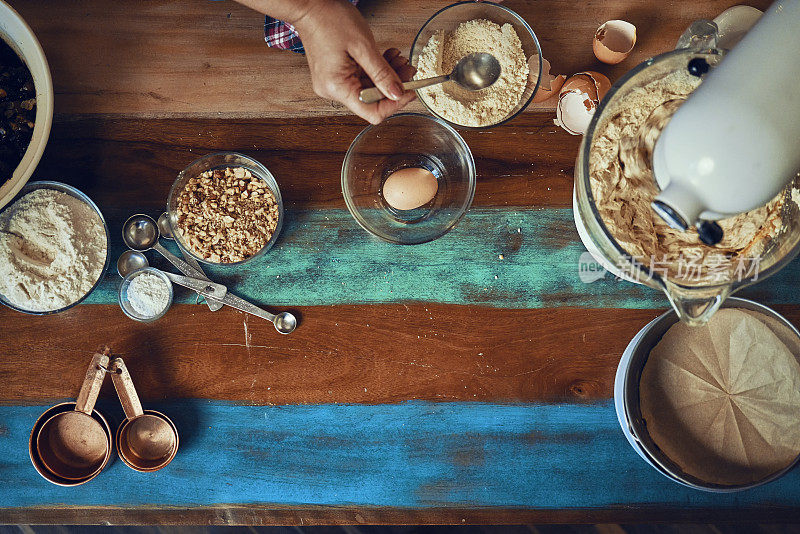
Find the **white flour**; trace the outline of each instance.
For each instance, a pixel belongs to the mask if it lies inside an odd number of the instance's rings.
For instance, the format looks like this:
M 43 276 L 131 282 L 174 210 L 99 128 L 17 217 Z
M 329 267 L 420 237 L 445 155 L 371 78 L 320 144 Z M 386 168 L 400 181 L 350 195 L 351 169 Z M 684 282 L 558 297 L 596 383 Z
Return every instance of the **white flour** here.
M 38 189 L 27 194 L 0 214 L 0 292 L 11 304 L 29 311 L 43 312 L 56 310 L 72 304 L 89 292 L 102 273 L 107 253 L 107 240 L 101 219 L 89 205 L 68 194 L 50 189 Z
M 476 19 L 462 23 L 452 32 L 439 31 L 432 35 L 420 54 L 415 79 L 422 79 L 450 73 L 460 59 L 470 53 L 487 52 L 496 57 L 501 66 L 501 76 L 491 87 L 478 91 L 471 91 L 462 88 L 452 81 L 419 90 L 420 98 L 439 115 L 454 123 L 467 126 L 484 126 L 496 123 L 506 118 L 519 103 L 527 86 L 529 67 L 521 42 L 512 25 L 506 24 L 501 25 L 485 19 Z
M 163 280 L 158 276 L 149 272 L 145 272 L 133 278 L 127 288 L 126 295 L 132 307 L 136 312 L 145 317 L 152 317 L 157 315 L 163 311 L 169 303 L 169 288 Z

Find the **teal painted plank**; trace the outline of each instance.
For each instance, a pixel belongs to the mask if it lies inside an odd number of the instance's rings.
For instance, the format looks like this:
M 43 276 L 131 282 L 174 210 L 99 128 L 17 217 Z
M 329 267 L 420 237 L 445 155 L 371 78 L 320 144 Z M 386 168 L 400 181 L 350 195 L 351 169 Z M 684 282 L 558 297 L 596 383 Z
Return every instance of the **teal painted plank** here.
M 794 470 L 780 480 L 752 490 L 730 495 L 709 494 L 685 488 L 666 479 L 637 456 L 622 436 L 611 401 L 578 405 L 513 405 L 409 402 L 396 405 L 320 405 L 246 406 L 207 400 L 187 400 L 144 404 L 168 414 L 179 427 L 181 447 L 174 461 L 159 473 L 136 473 L 117 459 L 94 480 L 80 487 L 62 488 L 47 483 L 35 472 L 27 456 L 28 435 L 43 406 L 0 406 L 0 507 L 48 506 L 52 505 L 193 506 L 217 504 L 354 505 L 426 508 L 434 506 L 487 506 L 556 509 L 599 508 L 615 505 L 659 505 L 679 507 L 743 507 L 765 505 L 800 506 L 800 471 Z M 100 407 L 119 421 L 121 414 L 118 404 L 104 403 Z
M 379 240 L 362 230 L 346 210 L 289 211 L 282 235 L 274 248 L 264 257 L 238 268 L 208 268 L 213 279 L 226 284 L 238 295 L 275 306 L 381 303 L 416 301 L 522 308 L 565 306 L 593 308 L 667 308 L 667 300 L 658 290 L 613 279 L 611 275 L 590 284 L 582 283 L 578 276 L 579 258 L 585 250 L 580 241 L 569 209 L 472 209 L 453 231 L 436 241 L 418 246 L 393 245 Z M 769 304 L 800 304 L 800 263 L 794 261 L 779 274 L 740 294 Z M 116 303 L 119 279 L 112 265 L 111 272 L 86 303 Z M 121 223 L 130 213 L 109 218 L 114 241 L 113 260 L 122 252 Z M 184 303 L 194 301 L 194 294 L 177 287 L 176 300 Z M 155 265 L 166 266 L 164 262 L 150 251 L 149 256 Z

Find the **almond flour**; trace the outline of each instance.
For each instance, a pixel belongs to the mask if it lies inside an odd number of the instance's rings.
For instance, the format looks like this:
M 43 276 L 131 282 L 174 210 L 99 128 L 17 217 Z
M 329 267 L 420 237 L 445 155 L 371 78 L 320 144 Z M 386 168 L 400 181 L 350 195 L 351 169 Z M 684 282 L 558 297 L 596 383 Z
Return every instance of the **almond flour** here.
M 50 189 L 38 189 L 29 193 L 14 203 L 0 215 L 0 294 L 12 304 L 27 311 L 41 312 L 54 311 L 74 303 L 90 291 L 101 275 L 107 257 L 107 239 L 102 221 L 99 216 L 89 205 L 66 193 Z
M 143 317 L 154 317 L 162 312 L 169 305 L 170 293 L 170 287 L 158 276 L 145 271 L 131 280 L 126 292 L 126 295 L 133 309 Z
M 511 24 L 500 25 L 486 19 L 475 19 L 460 24 L 453 32 L 438 31 L 432 35 L 420 54 L 415 79 L 428 78 L 450 73 L 461 58 L 472 53 L 484 52 L 492 54 L 501 64 L 501 76 L 491 87 L 477 91 L 470 91 L 459 86 L 452 81 L 419 90 L 419 96 L 433 111 L 449 121 L 460 125 L 476 127 L 491 125 L 504 120 L 519 104 L 527 87 L 529 67 L 520 39 Z

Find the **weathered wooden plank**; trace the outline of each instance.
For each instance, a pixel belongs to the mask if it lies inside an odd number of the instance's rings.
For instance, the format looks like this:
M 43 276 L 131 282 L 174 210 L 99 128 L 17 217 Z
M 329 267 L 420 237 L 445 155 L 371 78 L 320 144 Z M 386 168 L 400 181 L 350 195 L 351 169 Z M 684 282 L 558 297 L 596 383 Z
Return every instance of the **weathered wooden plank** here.
M 68 182 L 80 188 L 101 204 L 114 207 L 137 206 L 141 209 L 163 206 L 176 174 L 199 156 L 218 151 L 237 151 L 250 155 L 265 164 L 277 178 L 285 202 L 299 208 L 345 208 L 341 187 L 342 161 L 351 142 L 366 125 L 360 119 L 349 116 L 293 119 L 290 123 L 283 119 L 120 119 L 98 118 L 56 121 L 46 151 L 34 177 Z M 573 167 L 580 138 L 568 134 L 553 124 L 553 112 L 527 113 L 516 119 L 512 125 L 490 130 L 461 132 L 475 158 L 478 176 L 478 185 L 474 202 L 475 206 L 514 206 L 571 207 Z
M 0 480 L 5 508 L 54 506 L 67 502 L 74 506 L 170 506 L 191 508 L 212 505 L 329 506 L 437 508 L 446 507 L 493 507 L 547 510 L 598 509 L 615 506 L 702 509 L 800 506 L 800 471 L 794 470 L 776 482 L 741 493 L 723 495 L 693 491 L 668 480 L 639 458 L 622 436 L 611 401 L 576 405 L 505 405 L 474 403 L 434 403 L 414 402 L 397 405 L 325 405 L 257 407 L 199 400 L 147 404 L 173 418 L 181 434 L 181 448 L 170 466 L 156 473 L 136 473 L 117 460 L 92 482 L 75 488 L 60 488 L 42 480 L 30 464 L 27 453 L 28 432 L 44 406 L 0 406 L 0 422 L 4 430 L 0 437 Z M 100 407 L 117 421 L 122 415 L 117 403 Z
M 653 310 L 622 310 L 611 313 L 601 309 L 510 310 L 423 304 L 402 305 L 313 307 L 296 310 L 301 319 L 298 329 L 289 336 L 280 336 L 268 322 L 227 309 L 211 314 L 205 306 L 176 306 L 158 323 L 142 324 L 129 321 L 116 306 L 80 306 L 55 317 L 29 317 L 6 310 L 0 311 L 3 334 L 0 339 L 0 401 L 29 401 L 76 396 L 91 352 L 105 342 L 128 363 L 141 396 L 146 399 L 186 397 L 211 398 L 262 404 L 325 403 L 397 403 L 410 399 L 484 401 L 579 401 L 611 397 L 616 364 L 629 339 L 659 311 Z M 102 395 L 113 398 L 114 390 L 107 383 Z
M 576 402 L 612 397 L 614 375 L 622 352 L 639 329 L 659 314 L 660 310 L 559 309 L 519 310 L 428 304 L 374 306 L 325 306 L 294 309 L 301 319 L 298 329 L 288 337 L 277 334 L 268 322 L 227 309 L 211 314 L 205 306 L 176 305 L 161 321 L 146 325 L 127 320 L 116 306 L 80 306 L 57 316 L 31 317 L 0 309 L 0 344 L 0 402 L 34 402 L 76 396 L 91 353 L 105 343 L 126 360 L 142 397 L 151 400 L 170 398 L 211 398 L 256 404 L 339 403 L 397 403 L 409 400 L 511 402 L 563 401 Z M 776 306 L 792 323 L 800 325 L 800 309 L 796 306 Z M 112 399 L 116 394 L 108 383 L 101 396 Z
M 584 250 L 578 239 L 570 210 L 471 210 L 452 232 L 433 242 L 412 247 L 385 243 L 365 232 L 346 210 L 289 210 L 280 239 L 270 253 L 236 268 L 207 268 L 209 274 L 242 296 L 278 306 L 417 301 L 462 304 L 474 304 L 513 308 L 537 308 L 549 306 L 610 307 L 631 308 L 664 307 L 666 301 L 659 292 L 644 287 L 614 281 L 611 277 L 592 284 L 583 284 L 578 276 L 579 258 Z M 116 301 L 119 278 L 112 272 L 87 303 L 108 303 Z M 181 303 L 194 299 L 189 292 L 178 291 Z M 119 234 L 122 220 L 112 222 L 112 236 Z M 116 248 L 114 258 L 122 251 Z
M 134 13 L 128 3 L 85 0 L 77 2 L 37 1 L 27 0 L 14 3 L 41 40 L 53 74 L 57 112 L 73 114 L 95 113 L 151 116 L 158 115 L 254 116 L 267 117 L 345 113 L 339 105 L 315 97 L 309 87 L 310 80 L 304 58 L 288 52 L 269 50 L 263 42 L 263 17 L 233 2 L 188 2 L 166 3 L 155 0 L 138 1 Z M 647 57 L 673 48 L 678 37 L 695 18 L 712 18 L 737 1 L 675 2 L 666 3 L 655 0 L 601 0 L 577 4 L 571 0 L 509 1 L 505 4 L 517 11 L 531 24 L 556 72 L 568 74 L 589 68 L 603 71 L 614 79 Z M 433 13 L 450 2 L 417 0 L 398 2 L 382 1 L 363 2 L 362 9 L 381 48 L 398 47 L 407 53 L 418 30 Z M 591 41 L 598 24 L 613 18 L 624 18 L 638 25 L 639 41 L 630 59 L 615 67 L 601 65 L 592 54 Z M 764 8 L 770 0 L 757 0 L 749 4 Z M 542 106 L 552 110 L 552 101 Z
M 477 305 L 508 308 L 582 307 L 587 308 L 666 308 L 667 300 L 660 291 L 618 280 L 611 275 L 589 284 L 583 283 L 578 275 L 581 256 L 585 251 L 575 230 L 571 209 L 471 209 L 455 229 L 438 240 L 418 246 L 391 245 L 366 233 L 345 210 L 289 210 L 283 230 L 276 245 L 267 255 L 235 268 L 211 267 L 207 269 L 213 278 L 244 297 L 275 306 L 306 306 L 331 304 L 392 303 L 412 301 Z M 744 291 L 742 295 L 770 304 L 800 304 L 800 262 L 794 261 L 774 276 Z M 112 266 L 104 281 L 86 302 L 100 304 L 116 302 L 119 280 Z M 107 211 L 113 241 L 112 264 L 123 250 L 120 237 L 122 221 L 136 211 Z M 180 288 L 176 290 L 177 302 L 194 302 L 194 295 Z M 153 253 L 147 253 L 155 265 L 171 268 Z
M 588 308 L 665 308 L 668 300 L 660 291 L 618 280 L 611 275 L 589 284 L 582 282 L 578 275 L 581 256 L 585 251 L 577 236 L 570 210 L 512 210 L 472 209 L 453 231 L 432 243 L 411 247 L 388 244 L 366 233 L 345 210 L 289 210 L 282 234 L 275 247 L 265 256 L 236 268 L 205 267 L 213 279 L 224 284 L 241 296 L 274 307 L 345 304 L 417 302 L 467 304 L 507 308 L 583 307 Z M 778 273 L 741 292 L 742 296 L 770 304 L 796 304 L 800 302 L 800 263 L 793 261 Z M 103 281 L 85 302 L 91 304 L 116 303 L 119 283 L 114 264 L 124 248 L 119 237 L 123 220 L 138 210 L 110 212 L 109 224 L 112 237 L 111 266 Z M 194 293 L 176 287 L 176 302 L 194 302 Z M 174 269 L 159 256 L 148 252 L 152 264 L 167 269 Z M 166 243 L 176 252 L 174 244 Z
M 119 507 L 56 506 L 15 508 L 0 508 L 0 523 L 16 524 L 99 525 L 272 525 L 276 526 L 297 525 L 511 525 L 560 523 L 571 524 L 682 522 L 736 524 L 767 523 L 771 525 L 796 522 L 799 511 L 796 507 L 765 505 L 753 507 L 686 508 L 682 506 L 643 506 L 631 507 L 619 505 L 604 508 L 551 510 L 495 507 L 467 508 L 453 506 L 421 508 L 334 506 L 307 505 L 299 506 L 249 505 L 228 505 L 185 508 L 151 506 L 145 507 Z

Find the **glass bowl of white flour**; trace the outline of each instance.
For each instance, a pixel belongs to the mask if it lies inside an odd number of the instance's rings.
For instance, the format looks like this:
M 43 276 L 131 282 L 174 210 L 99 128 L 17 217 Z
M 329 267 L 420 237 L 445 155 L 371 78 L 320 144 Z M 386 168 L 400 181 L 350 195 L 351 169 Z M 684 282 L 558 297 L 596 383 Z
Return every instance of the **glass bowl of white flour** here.
M 80 303 L 99 285 L 108 268 L 110 243 L 108 227 L 100 210 L 89 197 L 74 187 L 59 182 L 39 181 L 26 184 L 12 202 L 0 210 L 0 303 L 23 313 L 42 315 L 62 312 Z
M 532 100 L 538 88 L 541 75 L 541 49 L 537 37 L 524 19 L 507 7 L 490 2 L 467 1 L 450 5 L 437 12 L 423 25 L 413 42 L 409 62 L 417 69 L 416 80 L 450 73 L 458 60 L 471 53 L 482 52 L 490 53 L 501 63 L 501 77 L 490 87 L 477 91 L 469 91 L 451 81 L 417 90 L 417 96 L 430 113 L 454 126 L 471 129 L 487 128 L 507 122 L 523 111 Z
M 119 303 L 126 316 L 141 322 L 152 322 L 164 316 L 173 303 L 173 284 L 161 271 L 151 267 L 146 267 L 128 274 L 123 280 L 119 290 Z

